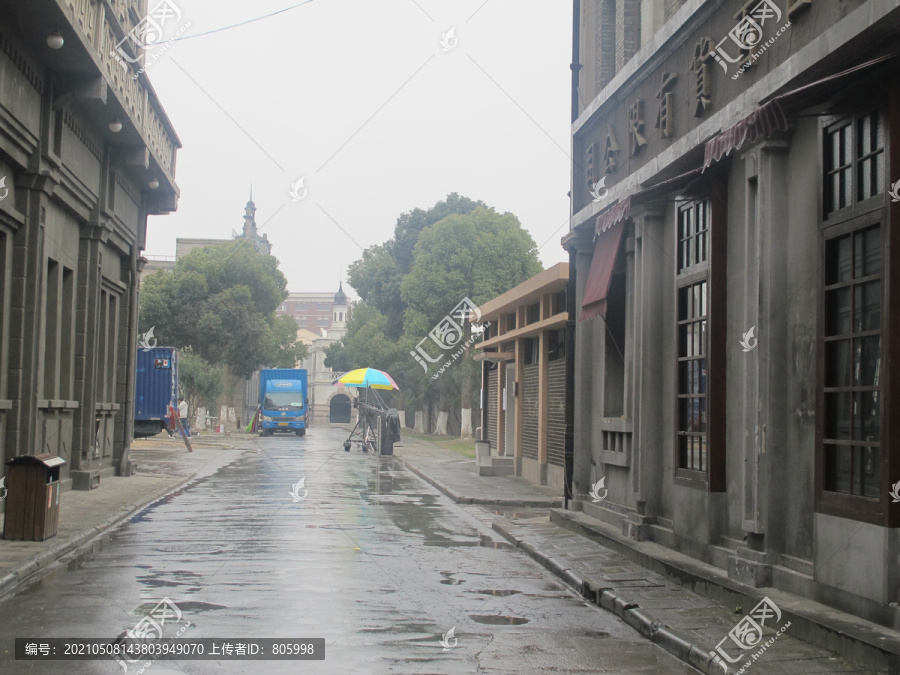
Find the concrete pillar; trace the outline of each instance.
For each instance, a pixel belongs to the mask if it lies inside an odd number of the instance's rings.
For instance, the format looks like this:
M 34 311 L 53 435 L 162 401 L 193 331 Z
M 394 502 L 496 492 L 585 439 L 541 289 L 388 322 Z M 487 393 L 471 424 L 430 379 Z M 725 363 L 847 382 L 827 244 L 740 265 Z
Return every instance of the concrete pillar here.
M 593 416 L 602 414 L 601 410 L 594 408 L 592 361 L 596 356 L 593 349 L 595 342 L 596 321 L 578 322 L 581 311 L 584 288 L 594 251 L 592 232 L 573 241 L 569 246 L 575 249 L 576 267 L 574 285 L 576 290 L 575 297 L 575 352 L 574 397 L 573 484 L 572 491 L 575 498 L 586 495 L 590 492 L 592 481 L 592 449 L 599 440 L 593 437 Z
M 79 262 L 77 274 L 76 328 L 76 347 L 75 368 L 76 398 L 81 404 L 75 415 L 73 437 L 72 470 L 88 472 L 99 468 L 99 461 L 94 459 L 96 388 L 99 357 L 97 353 L 99 341 L 100 290 L 101 280 L 99 247 L 103 229 L 98 225 L 86 224 L 81 227 L 79 249 Z
M 746 534 L 746 545 L 738 548 L 735 556 L 729 558 L 729 576 L 756 587 L 771 585 L 773 555 L 767 552 L 783 550 L 785 521 L 780 503 L 789 487 L 785 481 L 790 472 L 787 449 L 787 421 L 784 396 L 786 363 L 788 363 L 786 322 L 778 317 L 779 309 L 784 305 L 787 287 L 787 249 L 782 229 L 786 223 L 783 216 L 788 210 L 788 141 L 775 138 L 765 141 L 743 154 L 745 212 L 744 223 L 744 289 L 742 324 L 738 327 L 741 335 L 754 326 L 758 346 L 748 352 L 740 353 L 743 375 L 741 504 L 742 512 L 742 528 Z
M 661 482 L 671 479 L 664 467 L 671 467 L 672 461 L 663 456 L 673 445 L 664 438 L 672 428 L 664 422 L 668 416 L 663 413 L 669 409 L 671 393 L 660 387 L 660 374 L 670 367 L 664 360 L 664 345 L 670 342 L 671 327 L 664 323 L 664 305 L 671 301 L 671 296 L 663 290 L 671 287 L 674 276 L 674 263 L 665 246 L 665 207 L 653 204 L 632 208 L 633 242 L 626 241 L 628 281 L 629 295 L 627 306 L 626 342 L 630 347 L 626 356 L 626 392 L 633 387 L 626 397 L 626 413 L 633 420 L 632 447 L 632 487 L 638 513 L 642 515 L 658 514 L 662 508 Z
M 514 397 L 515 414 L 514 447 L 513 456 L 517 458 L 517 467 L 521 462 L 523 443 L 523 427 L 524 407 L 523 403 L 524 377 L 524 350 L 525 346 L 523 338 L 516 338 L 515 343 L 515 388 L 513 393 Z M 519 318 L 517 326 L 524 326 L 524 307 L 518 308 Z M 517 475 L 521 475 L 521 471 L 517 471 Z
M 505 438 L 506 436 L 506 412 L 504 407 L 505 403 L 505 366 L 506 362 L 500 361 L 497 365 L 497 448 L 497 456 L 512 456 L 512 452 L 507 453 Z M 503 320 L 501 316 L 501 324 Z
M 140 258 L 136 245 L 130 255 L 129 284 L 129 291 L 127 295 L 127 307 L 123 307 L 123 314 L 126 319 L 121 338 L 123 344 L 124 356 L 121 361 L 125 369 L 125 379 L 124 414 L 119 416 L 124 425 L 121 449 L 114 458 L 117 463 L 117 475 L 130 475 L 132 471 L 129 466 L 130 448 L 133 437 L 135 387 L 136 377 L 136 357 L 139 314 L 139 279 L 145 260 Z M 146 213 L 141 213 L 139 229 L 143 232 L 146 226 Z M 143 241 L 143 237 L 140 233 L 138 241 Z
M 547 342 L 547 331 L 541 331 L 539 337 L 538 401 L 538 428 L 537 451 L 538 461 L 541 466 L 541 474 L 546 478 L 547 450 L 548 397 L 548 365 Z
M 16 189 L 26 189 L 26 197 L 22 202 L 25 207 L 25 225 L 13 234 L 13 258 L 10 323 L 5 329 L 10 331 L 9 350 L 9 378 L 10 396 L 16 403 L 8 418 L 7 440 L 15 450 L 15 455 L 39 453 L 39 411 L 37 406 L 42 359 L 40 339 L 42 318 L 40 312 L 43 289 L 43 229 L 42 216 L 48 196 L 53 191 L 53 182 L 49 177 L 29 172 L 17 181 Z

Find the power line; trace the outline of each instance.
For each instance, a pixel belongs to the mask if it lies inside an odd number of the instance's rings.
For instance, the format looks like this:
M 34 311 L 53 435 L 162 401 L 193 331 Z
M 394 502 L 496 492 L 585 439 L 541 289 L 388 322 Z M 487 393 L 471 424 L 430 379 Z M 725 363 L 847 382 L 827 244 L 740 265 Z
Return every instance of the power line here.
M 315 0 L 304 0 L 304 1 L 283 9 L 273 12 L 269 14 L 249 19 L 239 23 L 199 33 L 172 38 L 175 42 L 208 35 L 239 27 L 284 13 L 310 3 Z

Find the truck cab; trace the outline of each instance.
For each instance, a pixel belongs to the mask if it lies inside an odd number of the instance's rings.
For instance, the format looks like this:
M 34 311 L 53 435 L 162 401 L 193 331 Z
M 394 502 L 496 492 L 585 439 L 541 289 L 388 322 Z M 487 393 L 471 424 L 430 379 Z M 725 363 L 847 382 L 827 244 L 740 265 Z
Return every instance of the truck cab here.
M 261 434 L 269 437 L 276 432 L 291 432 L 303 437 L 306 432 L 308 416 L 308 406 L 306 372 L 294 370 L 291 374 L 294 379 L 288 379 L 261 377 L 260 387 L 261 425 Z

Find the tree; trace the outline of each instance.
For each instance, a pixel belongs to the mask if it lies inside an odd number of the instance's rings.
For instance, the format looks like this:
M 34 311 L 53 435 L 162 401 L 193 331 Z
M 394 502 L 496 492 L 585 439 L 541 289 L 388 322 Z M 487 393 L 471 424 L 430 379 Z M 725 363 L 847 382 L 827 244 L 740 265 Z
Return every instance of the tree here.
M 460 408 L 463 416 L 463 432 L 467 431 L 479 370 L 469 350 L 436 380 L 432 378 L 438 365 L 430 365 L 427 373 L 412 354 L 425 337 L 424 348 L 449 359 L 452 351 L 439 350 L 429 338 L 429 332 L 466 296 L 478 306 L 542 271 L 534 241 L 512 214 L 500 214 L 478 202 L 453 194 L 428 211 L 416 209 L 399 217 L 394 238 L 381 245 L 371 247 L 351 267 L 351 283 L 363 300 L 356 308 L 343 341 L 328 347 L 326 365 L 342 371 L 366 365 L 388 370 L 400 386 L 406 404 L 418 408 L 437 405 L 439 412 L 438 432 L 445 428 L 450 409 Z M 467 324 L 461 343 L 470 339 L 471 326 Z
M 277 258 L 254 251 L 242 240 L 226 244 L 199 248 L 179 260 L 171 273 L 156 273 L 141 282 L 141 330 L 145 331 L 154 326 L 156 335 L 162 344 L 192 351 L 210 364 L 228 366 L 235 374 L 247 377 L 264 365 L 293 367 L 297 360 L 306 356 L 307 348 L 296 338 L 296 327 L 289 317 L 276 318 L 275 310 L 287 296 L 285 276 L 277 269 Z
M 353 315 L 348 323 L 348 331 L 342 341 L 331 344 L 326 349 L 325 365 L 340 373 L 364 367 L 371 367 L 387 371 L 397 358 L 397 346 L 388 339 L 385 334 L 386 320 L 384 316 L 365 302 L 359 302 L 354 307 Z
M 215 410 L 223 390 L 222 369 L 214 366 L 195 353 L 186 352 L 180 355 L 179 364 L 179 382 L 184 397 L 187 401 L 191 410 L 195 410 L 200 406 Z
M 412 268 L 416 242 L 424 229 L 452 214 L 467 214 L 479 207 L 485 207 L 485 203 L 460 196 L 456 193 L 450 193 L 445 200 L 439 202 L 427 210 L 416 208 L 399 216 L 395 228 L 394 237 L 383 244 L 372 246 L 365 250 L 361 259 L 352 263 L 348 270 L 348 280 L 361 298 L 385 316 L 387 320 L 385 327 L 386 334 L 396 339 L 401 335 L 403 326 L 403 316 L 406 306 L 400 294 L 400 281 Z
M 542 271 L 537 254 L 536 244 L 514 215 L 508 213 L 501 215 L 492 209 L 480 207 L 466 215 L 452 214 L 422 231 L 415 246 L 413 267 L 400 283 L 402 299 L 407 306 L 404 325 L 406 343 L 420 340 L 466 297 L 479 306 Z M 467 433 L 476 386 L 478 369 L 470 350 L 466 350 L 462 358 L 437 380 L 439 418 L 438 433 L 444 433 L 449 406 L 455 402 L 461 409 L 463 434 Z M 457 345 L 466 344 L 471 336 L 471 324 L 467 323 Z M 457 348 L 445 352 L 446 357 Z

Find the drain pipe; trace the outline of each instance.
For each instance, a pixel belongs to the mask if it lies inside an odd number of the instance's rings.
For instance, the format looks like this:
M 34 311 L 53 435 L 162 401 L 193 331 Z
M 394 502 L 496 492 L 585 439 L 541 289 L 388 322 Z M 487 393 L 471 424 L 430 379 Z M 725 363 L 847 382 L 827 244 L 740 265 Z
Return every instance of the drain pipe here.
M 564 457 L 565 483 L 564 488 L 564 508 L 568 510 L 573 496 L 574 450 L 574 407 L 575 347 L 575 279 L 576 251 L 573 246 L 569 251 L 569 277 L 567 287 L 566 300 L 568 317 L 565 328 L 565 392 L 564 415 L 565 420 Z
M 564 507 L 567 511 L 573 498 L 574 449 L 574 388 L 575 366 L 575 302 L 576 252 L 573 246 L 569 251 L 569 274 L 566 297 L 567 322 L 565 328 L 565 394 L 564 413 L 565 425 L 564 448 Z M 577 119 L 579 112 L 579 97 L 578 93 L 580 72 L 582 67 L 580 63 L 580 0 L 573 0 L 573 45 L 571 69 L 572 73 L 572 123 Z M 573 196 L 570 191 L 570 215 L 574 207 L 572 203 Z M 576 167 L 572 166 L 572 176 Z
M 579 80 L 582 67 L 580 63 L 580 0 L 573 0 L 573 15 L 572 60 L 570 67 L 572 74 L 572 83 L 571 87 L 572 103 L 572 107 L 571 114 L 573 123 L 577 119 L 579 112 Z

